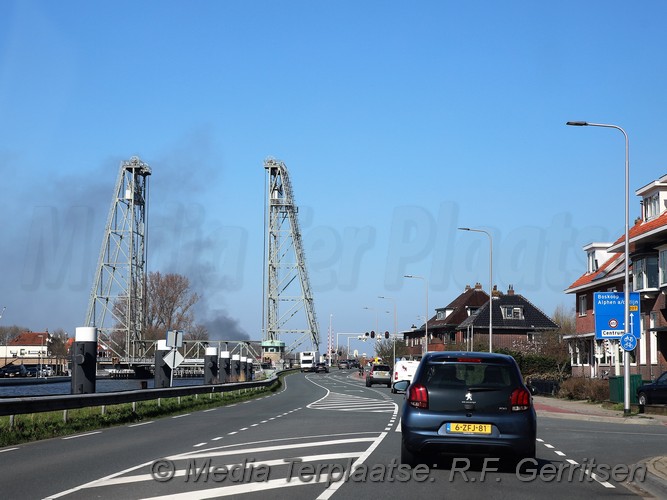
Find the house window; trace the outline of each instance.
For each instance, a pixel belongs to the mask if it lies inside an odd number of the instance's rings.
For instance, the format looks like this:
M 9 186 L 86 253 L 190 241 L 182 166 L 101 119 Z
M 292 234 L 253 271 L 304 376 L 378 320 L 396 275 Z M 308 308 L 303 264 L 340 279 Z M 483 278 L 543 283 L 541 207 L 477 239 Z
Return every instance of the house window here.
M 438 309 L 436 319 L 439 320 L 444 320 L 446 316 L 446 315 L 445 311 L 439 310 Z
M 657 289 L 659 286 L 658 255 L 650 255 L 638 258 L 632 262 L 633 276 L 633 289 L 636 291 L 651 289 Z
M 590 251 L 587 255 L 588 255 L 588 262 L 587 269 L 588 273 L 593 273 L 597 271 L 598 269 L 598 262 L 596 258 L 595 257 L 595 253 L 594 251 Z
M 660 286 L 667 285 L 667 249 L 661 249 L 659 253 L 659 278 Z
M 581 316 L 586 316 L 587 314 L 587 296 L 586 294 L 582 294 L 578 296 L 578 314 L 581 318 Z
M 649 220 L 656 217 L 660 215 L 659 200 L 659 195 L 655 193 L 655 195 L 644 198 L 643 202 L 644 204 L 644 220 Z
M 524 319 L 523 312 L 523 308 L 516 306 L 503 306 L 502 309 L 503 318 L 506 319 L 520 319 L 518 320 Z
M 533 342 L 535 340 L 533 332 L 527 332 L 526 337 L 527 335 L 527 341 L 529 342 Z

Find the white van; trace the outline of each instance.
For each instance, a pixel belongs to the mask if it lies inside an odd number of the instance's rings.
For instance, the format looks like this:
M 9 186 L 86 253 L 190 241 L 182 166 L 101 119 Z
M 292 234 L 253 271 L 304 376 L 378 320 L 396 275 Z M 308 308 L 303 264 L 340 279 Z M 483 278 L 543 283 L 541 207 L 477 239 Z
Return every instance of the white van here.
M 398 392 L 394 389 L 394 385 L 398 382 L 403 380 L 407 380 L 411 383 L 413 379 L 415 373 L 420 361 L 409 360 L 401 359 L 395 363 L 392 379 L 392 385 L 391 392 L 394 393 Z

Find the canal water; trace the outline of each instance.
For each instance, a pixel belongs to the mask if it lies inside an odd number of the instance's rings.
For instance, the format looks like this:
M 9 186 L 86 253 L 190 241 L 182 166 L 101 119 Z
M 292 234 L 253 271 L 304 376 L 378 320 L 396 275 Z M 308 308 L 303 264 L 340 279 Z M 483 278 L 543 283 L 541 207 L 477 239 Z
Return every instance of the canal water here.
M 33 384 L 7 385 L 0 386 L 0 398 L 15 397 L 27 397 L 51 395 L 62 395 L 71 394 L 71 383 L 69 380 L 64 382 L 48 383 L 41 382 Z M 96 392 L 113 392 L 135 390 L 142 389 L 142 381 L 149 390 L 154 387 L 154 379 L 98 379 L 96 382 Z M 173 387 L 199 385 L 203 385 L 203 378 L 192 377 L 194 378 L 173 379 Z

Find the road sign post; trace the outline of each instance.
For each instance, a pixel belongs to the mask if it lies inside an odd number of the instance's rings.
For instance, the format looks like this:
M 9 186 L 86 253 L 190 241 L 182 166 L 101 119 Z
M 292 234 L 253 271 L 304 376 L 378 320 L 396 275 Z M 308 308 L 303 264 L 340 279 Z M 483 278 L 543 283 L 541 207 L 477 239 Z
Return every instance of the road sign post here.
M 595 292 L 594 297 L 595 331 L 597 340 L 608 339 L 619 339 L 623 336 L 625 331 L 624 324 L 624 313 L 625 299 L 623 293 L 615 292 Z M 630 292 L 629 309 L 630 315 L 628 329 L 637 340 L 641 335 L 640 329 L 635 327 L 640 324 L 640 298 L 638 292 Z

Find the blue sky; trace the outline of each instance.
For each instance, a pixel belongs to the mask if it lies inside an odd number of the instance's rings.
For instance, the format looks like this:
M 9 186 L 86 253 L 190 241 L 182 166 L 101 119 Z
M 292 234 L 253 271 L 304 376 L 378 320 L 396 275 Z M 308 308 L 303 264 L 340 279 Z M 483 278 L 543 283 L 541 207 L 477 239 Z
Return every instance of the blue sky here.
M 149 270 L 186 274 L 202 297 L 197 319 L 236 335 L 261 338 L 265 157 L 273 156 L 287 164 L 299 206 L 305 250 L 323 339 L 331 321 L 334 333 L 372 330 L 377 312 L 380 330 L 393 330 L 392 302 L 376 299 L 380 294 L 396 299 L 399 331 L 419 322 L 425 308 L 424 282 L 401 278 L 406 273 L 428 278 L 430 313 L 454 299 L 467 285 L 480 281 L 488 291 L 488 238 L 455 230 L 459 225 L 485 229 L 493 234 L 494 282 L 503 291 L 511 285 L 548 314 L 575 301 L 562 291 L 586 269 L 582 246 L 593 241 L 613 241 L 623 232 L 624 142 L 618 130 L 565 127 L 569 119 L 621 125 L 630 135 L 631 220 L 640 214 L 634 190 L 664 175 L 667 150 L 665 2 L 656 1 L 526 2 L 234 1 L 55 2 L 22 0 L 0 2 L 0 170 L 3 182 L 0 304 L 7 307 L 2 324 L 72 332 L 84 322 L 96 262 L 120 162 L 136 155 L 150 165 Z

